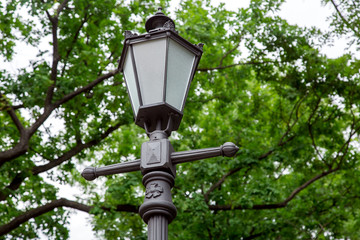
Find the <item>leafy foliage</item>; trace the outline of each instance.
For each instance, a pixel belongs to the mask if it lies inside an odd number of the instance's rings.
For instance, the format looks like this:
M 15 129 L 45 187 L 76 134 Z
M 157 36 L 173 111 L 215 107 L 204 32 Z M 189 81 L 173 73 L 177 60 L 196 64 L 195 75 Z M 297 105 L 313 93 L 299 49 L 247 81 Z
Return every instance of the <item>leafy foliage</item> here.
M 176 184 L 173 189 L 173 200 L 178 209 L 178 216 L 169 226 L 169 239 L 359 239 L 359 193 L 360 68 L 360 62 L 351 51 L 333 60 L 322 54 L 320 49 L 339 36 L 349 36 L 349 45 L 358 46 L 360 37 L 358 33 L 359 13 L 356 1 L 322 1 L 335 9 L 328 32 L 291 25 L 277 15 L 283 0 L 252 0 L 247 9 L 226 10 L 223 3 L 214 8 L 210 1 L 182 0 L 173 14 L 179 34 L 193 43 L 204 43 L 204 53 L 191 87 L 180 129 L 172 135 L 172 144 L 177 151 L 218 146 L 228 141 L 236 143 L 241 149 L 234 158 L 215 158 L 177 166 Z M 140 173 L 120 174 L 106 177 L 94 183 L 87 182 L 78 174 L 79 166 L 92 165 L 100 166 L 139 159 L 141 143 L 147 140 L 143 130 L 133 125 L 131 108 L 117 61 L 121 53 L 125 29 L 143 33 L 145 20 L 154 13 L 155 1 L 76 0 L 72 1 L 9 1 L 0 4 L 0 55 L 9 62 L 14 57 L 17 44 L 21 41 L 36 48 L 41 41 L 49 41 L 51 50 L 39 49 L 37 57 L 30 62 L 28 67 L 13 73 L 5 69 L 0 72 L 0 216 L 0 239 L 36 239 L 40 231 L 50 239 L 67 239 L 69 207 L 92 214 L 92 227 L 102 239 L 146 239 L 146 227 L 136 212 L 143 199 L 144 192 Z M 59 185 L 79 187 L 84 194 L 75 201 L 64 199 L 59 192 Z M 164 0 L 159 2 L 166 10 L 170 2 Z

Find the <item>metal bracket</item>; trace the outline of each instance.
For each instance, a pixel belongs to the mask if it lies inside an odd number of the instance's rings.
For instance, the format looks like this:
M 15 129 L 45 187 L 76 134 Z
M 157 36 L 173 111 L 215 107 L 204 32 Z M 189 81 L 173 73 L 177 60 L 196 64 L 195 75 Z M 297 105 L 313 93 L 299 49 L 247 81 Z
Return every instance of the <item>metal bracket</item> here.
M 228 142 L 219 147 L 210 148 L 195 150 L 176 152 L 172 152 L 170 155 L 171 161 L 173 165 L 214 157 L 221 156 L 232 157 L 236 154 L 239 149 L 234 143 Z M 122 163 L 115 164 L 102 167 L 86 167 L 81 174 L 86 180 L 91 181 L 97 178 L 97 177 L 121 173 L 131 172 L 140 170 L 140 164 L 141 160 L 139 159 L 133 161 Z
M 171 155 L 174 151 L 173 147 L 168 139 L 162 139 L 158 140 L 150 141 L 142 144 L 141 153 L 141 158 L 140 169 L 143 175 L 151 171 L 165 171 L 171 173 L 175 178 L 176 172 L 175 167 L 171 160 Z
M 167 126 L 163 131 L 161 128 L 161 122 L 159 119 L 157 122 L 156 130 L 155 130 L 151 132 L 150 133 L 149 128 L 146 122 L 144 122 L 144 128 L 146 132 L 150 139 L 150 141 L 168 138 L 170 136 L 173 129 L 173 115 L 171 112 L 168 117 Z

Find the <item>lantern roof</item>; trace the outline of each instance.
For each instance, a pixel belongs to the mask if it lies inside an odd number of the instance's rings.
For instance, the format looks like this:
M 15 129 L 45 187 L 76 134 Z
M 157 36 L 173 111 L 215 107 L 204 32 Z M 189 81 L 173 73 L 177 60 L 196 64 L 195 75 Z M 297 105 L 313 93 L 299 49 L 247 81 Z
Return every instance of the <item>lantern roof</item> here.
M 125 30 L 125 35 L 124 48 L 121 55 L 119 68 L 121 72 L 123 69 L 124 61 L 127 48 L 130 44 L 154 39 L 168 36 L 199 56 L 201 56 L 203 51 L 203 44 L 201 43 L 197 44 L 193 44 L 188 41 L 180 36 L 175 29 L 175 24 L 173 20 L 169 17 L 164 14 L 161 7 L 159 7 L 157 12 L 146 21 L 145 26 L 147 33 L 143 34 L 138 34 L 128 30 Z
M 175 31 L 175 24 L 173 20 L 169 17 L 167 16 L 161 11 L 162 9 L 163 8 L 159 7 L 157 12 L 146 21 L 145 26 L 146 31 L 149 32 L 159 29 L 164 28 L 169 28 Z

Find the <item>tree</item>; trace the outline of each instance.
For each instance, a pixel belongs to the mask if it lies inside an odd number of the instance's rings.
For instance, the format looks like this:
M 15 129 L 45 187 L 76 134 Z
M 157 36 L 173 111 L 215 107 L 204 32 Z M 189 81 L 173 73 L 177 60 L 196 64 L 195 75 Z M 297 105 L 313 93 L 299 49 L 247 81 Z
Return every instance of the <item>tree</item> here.
M 359 238 L 359 147 L 356 142 L 359 138 L 360 122 L 359 106 L 360 94 L 359 75 L 360 61 L 350 53 L 332 60 L 319 52 L 337 36 L 349 34 L 354 40 L 351 44 L 360 46 L 357 25 L 359 14 L 352 14 L 350 2 L 336 3 L 332 1 L 323 1 L 334 6 L 333 28 L 324 33 L 314 28 L 294 27 L 276 15 L 283 1 L 252 0 L 249 8 L 230 11 L 223 6 L 213 7 L 209 1 L 184 1 L 175 12 L 177 29 L 184 38 L 195 43 L 204 42 L 204 53 L 190 91 L 183 120 L 179 130 L 172 135 L 172 143 L 177 151 L 216 146 L 230 140 L 242 147 L 234 159 L 216 158 L 177 166 L 177 176 L 173 194 L 174 202 L 178 209 L 178 216 L 169 227 L 170 239 L 322 239 Z M 121 53 L 124 31 L 133 30 L 143 33 L 145 19 L 154 13 L 154 1 L 117 1 L 113 0 L 9 1 L 1 5 L 0 20 L 0 53 L 10 62 L 16 45 L 20 40 L 35 47 L 50 36 L 51 50 L 39 49 L 39 54 L 28 67 L 15 73 L 2 70 L 0 74 L 0 127 L 1 131 L 0 158 L 0 237 L 5 238 L 33 239 L 41 232 L 54 239 L 65 239 L 69 236 L 66 226 L 69 208 L 90 213 L 93 217 L 93 227 L 101 237 L 108 239 L 145 239 L 145 225 L 136 213 L 144 194 L 140 172 L 106 177 L 103 182 L 88 183 L 80 177 L 78 166 L 93 165 L 100 166 L 139 158 L 141 142 L 146 141 L 145 133 L 133 124 L 131 107 L 117 62 Z M 85 193 L 75 201 L 59 196 L 55 183 L 80 187 Z M 169 1 L 159 1 L 165 10 L 169 5 Z M 19 15 L 19 11 L 26 11 L 29 15 Z M 99 183 L 104 191 L 98 191 Z

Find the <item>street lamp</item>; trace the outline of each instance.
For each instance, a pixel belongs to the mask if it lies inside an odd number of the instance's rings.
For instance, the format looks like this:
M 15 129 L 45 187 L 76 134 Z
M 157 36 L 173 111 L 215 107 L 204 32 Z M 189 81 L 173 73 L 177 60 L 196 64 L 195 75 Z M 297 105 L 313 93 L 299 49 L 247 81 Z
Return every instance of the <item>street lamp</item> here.
M 145 27 L 148 33 L 140 35 L 135 34 L 129 31 L 125 31 L 125 42 L 120 61 L 120 69 L 124 75 L 134 114 L 135 123 L 146 130 L 151 141 L 143 143 L 141 150 L 141 159 L 102 167 L 86 167 L 81 175 L 87 180 L 91 181 L 100 176 L 141 170 L 143 177 L 143 183 L 146 189 L 144 202 L 139 209 L 139 214 L 148 226 L 148 240 L 167 240 L 168 224 L 176 217 L 177 211 L 172 201 L 171 192 L 176 174 L 176 164 L 219 156 L 233 157 L 239 149 L 234 143 L 226 143 L 219 147 L 179 152 L 175 152 L 168 138 L 172 131 L 178 130 L 183 114 L 184 106 L 191 82 L 202 54 L 202 44 L 194 45 L 177 34 L 173 20 L 163 14 L 160 7 L 158 12 L 147 20 Z
M 130 97 L 135 118 L 135 123 L 150 133 L 156 129 L 157 124 L 161 124 L 161 128 L 165 129 L 169 121 L 171 121 L 171 131 L 177 130 L 180 124 L 189 87 L 202 54 L 202 44 L 194 45 L 189 42 L 177 34 L 173 20 L 163 14 L 160 10 L 157 13 L 148 19 L 145 26 L 148 33 L 139 35 L 126 31 L 126 38 L 120 62 L 120 70 L 124 73 L 125 80 Z

